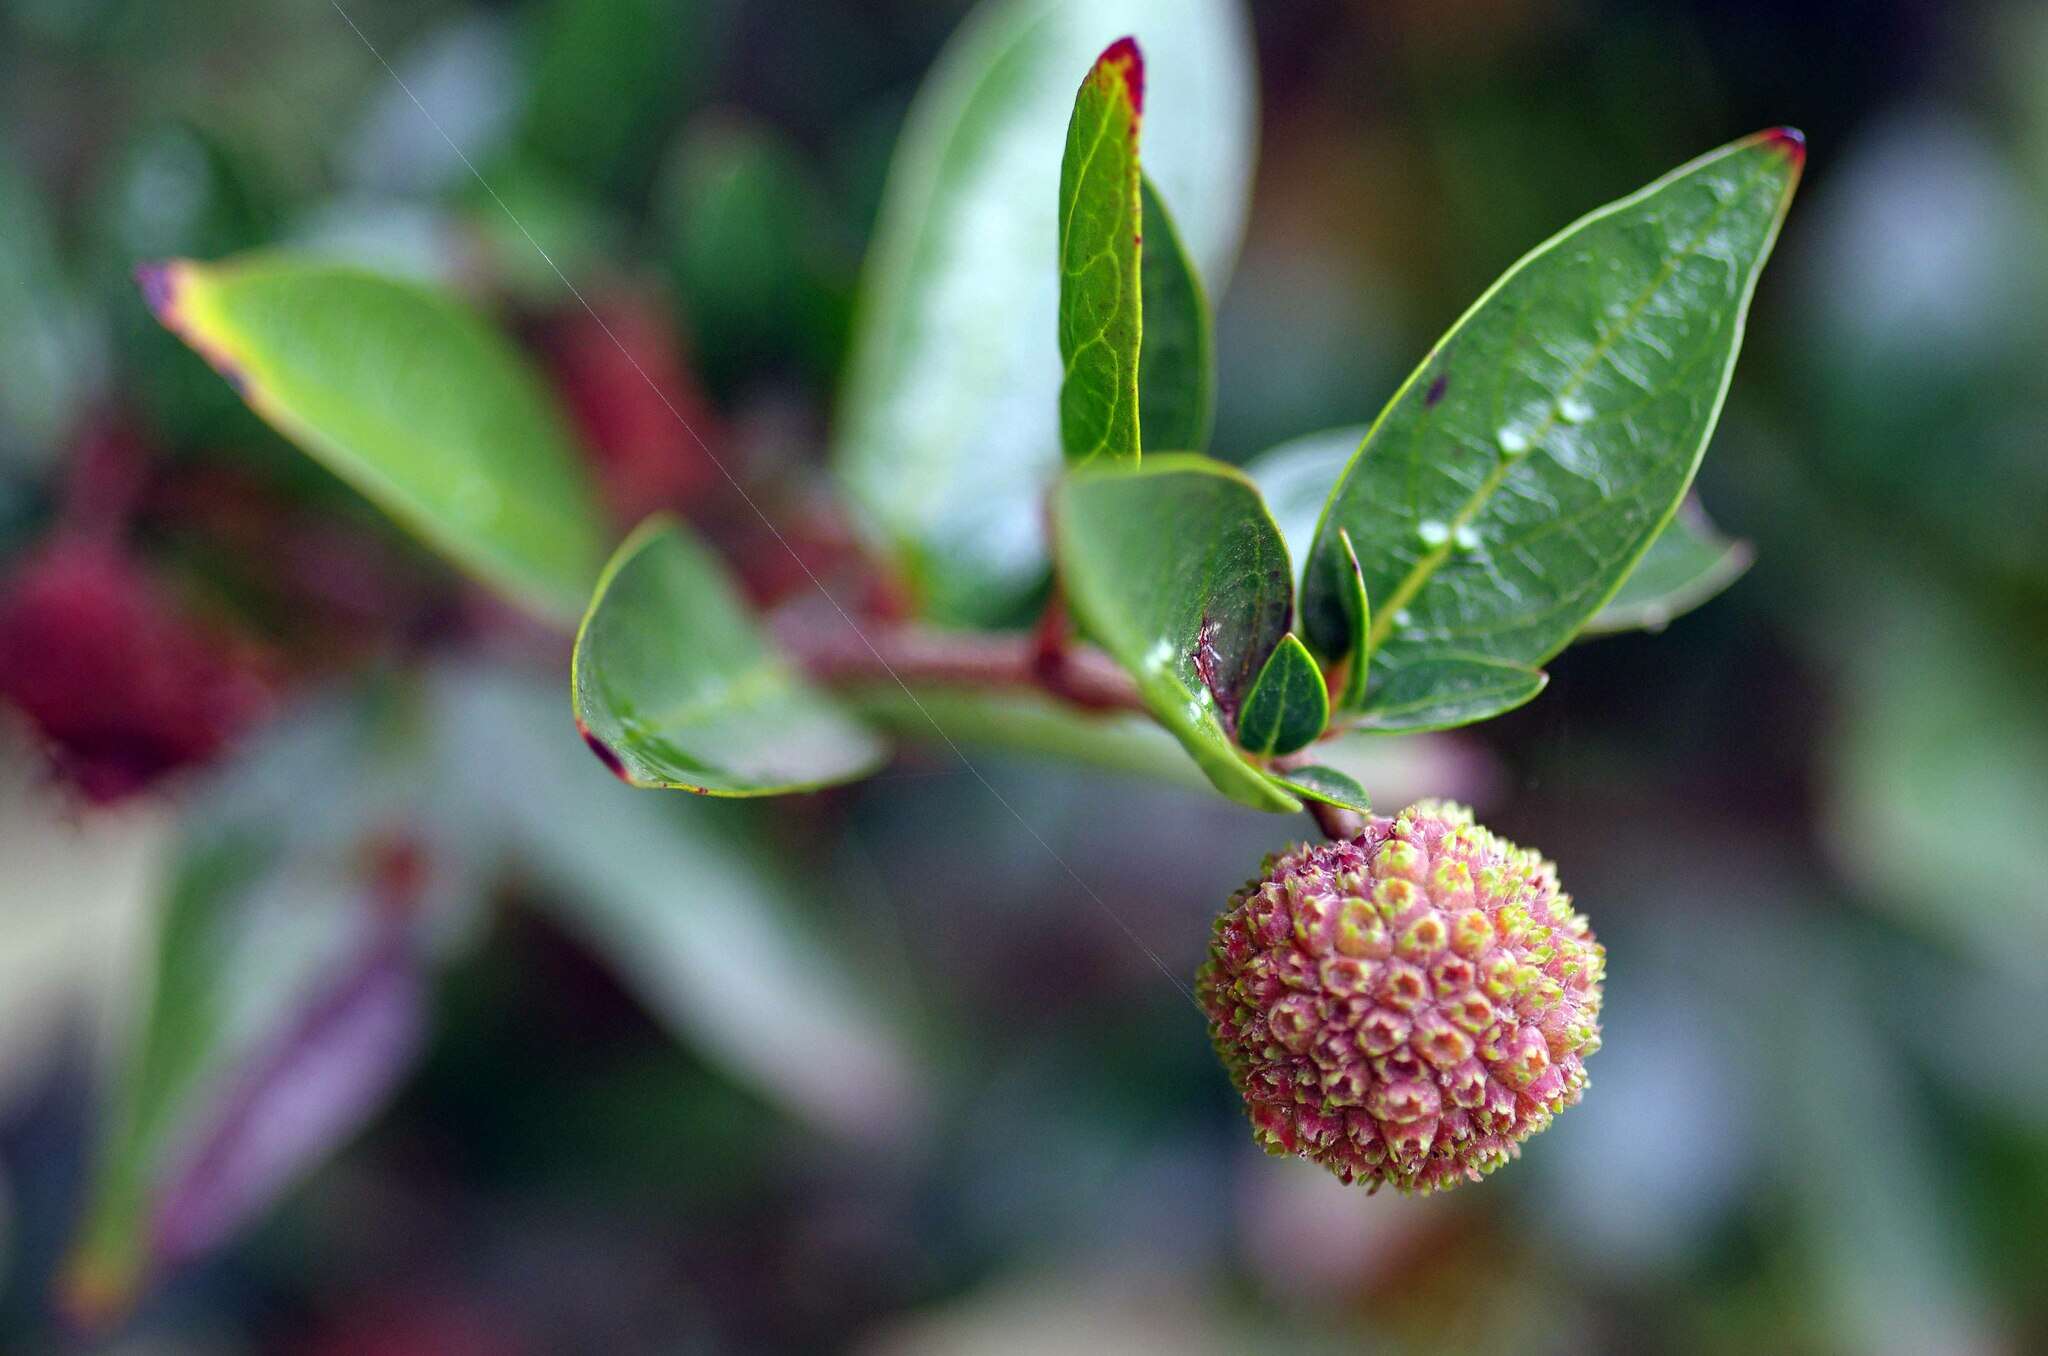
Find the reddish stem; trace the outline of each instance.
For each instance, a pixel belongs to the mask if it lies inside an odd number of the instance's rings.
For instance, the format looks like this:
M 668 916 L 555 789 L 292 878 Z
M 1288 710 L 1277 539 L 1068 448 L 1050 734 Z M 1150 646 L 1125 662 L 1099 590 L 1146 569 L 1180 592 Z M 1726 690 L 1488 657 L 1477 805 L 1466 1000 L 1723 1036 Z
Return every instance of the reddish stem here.
M 1143 710 L 1135 685 L 1108 657 L 1093 649 L 1064 642 L 1049 653 L 1042 623 L 1033 633 L 962 633 L 912 625 L 870 623 L 863 632 L 837 619 L 784 611 L 772 620 L 779 643 L 816 679 L 830 686 L 857 686 L 901 680 L 907 684 L 1039 691 L 1089 710 Z

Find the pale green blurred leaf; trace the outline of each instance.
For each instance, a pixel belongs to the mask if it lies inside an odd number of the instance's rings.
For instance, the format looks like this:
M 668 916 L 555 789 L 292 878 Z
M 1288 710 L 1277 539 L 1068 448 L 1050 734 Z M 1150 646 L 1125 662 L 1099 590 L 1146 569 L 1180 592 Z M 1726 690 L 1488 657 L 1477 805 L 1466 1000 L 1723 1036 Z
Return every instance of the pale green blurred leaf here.
M 439 704 L 457 745 L 492 750 L 468 769 L 474 798 L 496 814 L 514 850 L 551 888 L 539 901 L 611 964 L 661 1022 L 734 1075 L 815 1120 L 852 1135 L 885 1139 L 914 1130 L 923 1094 L 917 1061 L 903 1039 L 898 1015 L 890 1012 L 859 965 L 859 952 L 834 943 L 798 907 L 798 891 L 830 884 L 776 869 L 750 843 L 755 828 L 736 804 L 638 794 L 598 774 L 562 712 L 553 685 L 472 669 L 444 675 Z M 829 894 L 815 902 L 828 915 L 838 907 Z
M 1057 188 L 1064 135 L 1076 82 L 1110 41 L 1135 34 L 1148 58 L 1146 164 L 1203 278 L 1219 293 L 1230 273 L 1243 218 L 1252 150 L 1253 70 L 1245 16 L 1237 0 L 991 0 L 978 9 L 943 53 L 914 105 L 894 162 L 864 276 L 836 434 L 835 467 L 866 524 L 904 563 L 927 613 L 948 622 L 979 623 L 1012 614 L 1045 580 L 1042 497 L 1060 465 Z
M 1631 630 L 1656 630 L 1715 596 L 1744 574 L 1754 559 L 1750 545 L 1724 536 L 1694 501 L 1688 500 L 1656 539 L 1614 595 L 1580 634 L 1594 635 Z

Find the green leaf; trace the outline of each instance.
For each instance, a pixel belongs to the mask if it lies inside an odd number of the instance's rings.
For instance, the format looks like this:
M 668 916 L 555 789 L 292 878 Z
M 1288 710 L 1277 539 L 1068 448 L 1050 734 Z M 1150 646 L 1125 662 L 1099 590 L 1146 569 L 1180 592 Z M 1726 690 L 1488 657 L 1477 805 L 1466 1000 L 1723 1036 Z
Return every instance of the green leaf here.
M 1630 630 L 1657 630 L 1721 592 L 1747 571 L 1754 557 L 1750 544 L 1723 536 L 1694 500 L 1688 500 L 1656 539 L 1606 606 L 1583 629 L 1581 635 L 1598 635 Z
M 1329 718 L 1328 692 L 1320 669 L 1297 637 L 1291 631 L 1276 645 L 1244 701 L 1238 724 L 1238 743 L 1251 753 L 1268 756 L 1295 752 L 1321 736 Z
M 1222 793 L 1257 809 L 1299 810 L 1299 803 L 1243 757 L 1232 742 L 1227 725 L 1287 629 L 1292 607 L 1291 575 L 1284 546 L 1254 487 L 1240 472 L 1195 455 L 1171 454 L 1147 459 L 1141 467 L 1105 466 L 1072 472 L 1054 493 L 1054 524 L 1061 583 L 1068 604 L 1081 624 L 1135 679 L 1149 710 L 1177 737 Z
M 1539 694 L 1549 679 L 1542 671 L 1466 656 L 1426 656 L 1375 667 L 1371 695 L 1354 725 L 1357 729 L 1381 733 L 1402 733 L 1441 730 L 1484 720 L 1521 706 Z
M 1304 798 L 1365 814 L 1371 813 L 1370 797 L 1355 779 L 1338 769 L 1322 765 L 1310 765 L 1272 774 L 1274 779 Z
M 1371 609 L 1362 566 L 1348 530 L 1339 528 L 1338 535 L 1342 553 L 1340 594 L 1347 623 L 1353 635 L 1364 635 L 1369 633 Z M 1370 654 L 1354 654 L 1346 666 L 1338 702 L 1341 709 L 1356 710 L 1364 705 L 1370 667 Z
M 1065 370 L 1059 395 L 1062 446 L 1069 463 L 1083 463 L 1100 456 L 1136 460 L 1140 452 L 1138 381 L 1142 326 L 1141 229 L 1139 143 L 1144 83 L 1144 62 L 1134 41 L 1123 37 L 1102 53 L 1080 87 L 1069 124 L 1059 183 L 1059 347 Z
M 672 520 L 658 515 L 634 530 L 604 570 L 578 635 L 572 663 L 576 717 L 592 750 L 623 779 L 636 786 L 687 790 L 714 796 L 760 796 L 807 790 L 856 778 L 872 770 L 886 756 L 882 743 L 816 690 L 775 650 L 719 562 Z
M 1343 556 L 1336 532 L 1347 529 L 1357 548 L 1375 610 L 1364 640 L 1376 671 L 1406 669 L 1412 685 L 1418 661 L 1451 654 L 1529 668 L 1561 650 L 1611 596 L 1678 507 L 1717 418 L 1740 343 L 1747 304 L 1799 176 L 1804 150 L 1795 133 L 1773 131 L 1719 149 L 1570 227 L 1515 265 L 1445 336 L 1382 413 L 1328 500 L 1304 582 L 1304 626 L 1319 653 L 1341 657 L 1359 647 L 1337 592 Z
M 541 381 L 505 341 L 468 310 L 425 288 L 350 268 L 276 255 L 257 255 L 213 265 L 181 260 L 145 268 L 137 275 L 158 318 L 224 375 L 256 413 L 447 556 L 553 619 L 574 620 L 601 563 L 605 532 L 581 458 Z
M 1043 586 L 1047 573 L 1042 500 L 1060 470 L 1059 235 L 1057 184 L 1076 80 L 1114 38 L 1137 34 L 1153 73 L 1147 93 L 1146 170 L 1175 211 L 1189 254 L 1212 287 L 1220 291 L 1230 272 L 1245 208 L 1253 143 L 1253 62 L 1242 0 L 997 0 L 981 5 L 944 52 L 913 105 L 889 178 L 862 282 L 835 436 L 834 465 L 866 529 L 896 556 L 926 615 L 951 624 L 977 624 L 1013 615 Z
M 1193 260 L 1189 256 L 1168 210 L 1149 177 L 1143 179 L 1143 248 L 1141 254 L 1143 325 L 1138 384 L 1142 439 L 1146 451 L 1205 451 L 1213 424 L 1216 376 L 1212 324 L 1208 300 Z

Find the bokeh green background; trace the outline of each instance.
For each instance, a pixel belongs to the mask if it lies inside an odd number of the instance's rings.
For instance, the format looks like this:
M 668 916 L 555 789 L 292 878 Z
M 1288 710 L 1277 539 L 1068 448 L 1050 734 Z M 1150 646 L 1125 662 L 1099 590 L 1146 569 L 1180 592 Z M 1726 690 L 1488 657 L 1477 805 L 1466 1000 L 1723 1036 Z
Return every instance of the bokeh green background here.
M 1263 131 L 1249 238 L 1220 310 L 1219 455 L 1238 459 L 1306 430 L 1368 419 L 1432 339 L 1525 247 L 1695 153 L 1770 124 L 1802 126 L 1812 153 L 1700 484 L 1719 523 L 1756 544 L 1757 566 L 1727 594 L 1659 635 L 1610 638 L 1566 652 L 1535 705 L 1419 757 L 1373 791 L 1463 794 L 1492 826 L 1551 855 L 1611 952 L 1606 1039 L 1587 1099 L 1486 1184 L 1423 1202 L 1343 1190 L 1308 1167 L 1258 1156 L 1175 976 L 1191 974 L 1220 901 L 1294 825 L 1132 779 L 976 753 L 1028 829 L 944 754 L 915 751 L 860 788 L 706 822 L 795 863 L 803 909 L 913 1032 L 916 1108 L 803 1118 L 683 1042 L 531 899 L 547 881 L 501 887 L 434 986 L 431 1041 L 394 1103 L 220 1253 L 178 1272 L 103 1349 L 139 1353 L 1374 1351 L 2028 1352 L 2048 1345 L 2048 13 L 2036 3 L 1294 0 L 1255 6 Z M 182 592 L 289 658 L 291 700 L 441 661 L 547 674 L 548 643 L 473 615 L 479 606 L 261 426 L 141 308 L 127 273 L 136 260 L 297 242 L 462 285 L 574 381 L 609 381 L 575 300 L 326 0 L 0 0 L 0 569 L 47 533 L 81 425 L 118 409 L 155 458 L 141 549 Z M 578 288 L 675 344 L 690 416 L 779 515 L 811 513 L 860 256 L 907 99 L 966 6 L 938 0 L 356 0 L 346 8 Z M 117 961 L 163 808 L 61 806 L 17 738 L 0 829 L 0 1351 L 91 1347 L 52 1315 L 50 1282 L 79 1210 L 104 1015 L 135 987 Z M 271 580 L 251 581 L 244 520 L 206 508 L 222 473 L 261 488 L 272 547 L 345 525 L 381 550 L 378 596 L 309 624 Z M 741 567 L 777 548 L 701 487 Z M 677 872 L 674 906 L 716 931 L 725 902 Z

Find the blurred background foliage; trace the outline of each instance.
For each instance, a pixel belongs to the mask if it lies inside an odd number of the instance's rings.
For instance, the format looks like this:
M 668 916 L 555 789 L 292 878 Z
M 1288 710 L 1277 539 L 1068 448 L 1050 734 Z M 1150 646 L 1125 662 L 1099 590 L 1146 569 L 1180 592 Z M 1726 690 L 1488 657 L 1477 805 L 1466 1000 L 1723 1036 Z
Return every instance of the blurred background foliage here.
M 1284 828 L 1188 790 L 993 756 L 983 769 L 1115 919 L 948 757 L 912 750 L 872 783 L 759 811 L 617 791 L 561 736 L 563 643 L 459 583 L 268 430 L 140 305 L 134 263 L 293 243 L 460 287 L 531 346 L 585 433 L 617 518 L 682 507 L 771 602 L 804 582 L 633 370 L 644 369 L 828 577 L 854 555 L 818 472 L 860 264 L 896 128 L 965 0 L 356 0 L 346 8 L 491 185 L 485 191 L 326 0 L 0 0 L 0 1159 L 0 1351 L 62 1351 L 121 1307 L 122 1259 L 159 1280 L 103 1350 L 182 1353 L 1349 1351 L 2013 1352 L 2048 1348 L 2048 888 L 2048 10 L 2026 2 L 1319 0 L 1256 7 L 1262 155 L 1243 263 L 1220 304 L 1219 453 L 1237 459 L 1308 430 L 1365 421 L 1471 296 L 1555 227 L 1704 149 L 1776 122 L 1803 126 L 1813 154 L 1701 484 L 1720 524 L 1757 545 L 1753 573 L 1663 636 L 1621 636 L 1560 655 L 1540 701 L 1468 737 L 1391 749 L 1376 798 L 1447 791 L 1554 857 L 1612 953 L 1608 1035 L 1589 1097 L 1489 1184 L 1425 1202 L 1364 1195 L 1255 1151 L 1176 977 L 1193 972 L 1214 911 Z M 150 1128 L 224 1071 L 248 1096 L 213 1132 L 228 1147 L 148 1222 L 106 1182 L 160 1168 Z M 120 1038 L 152 1002 L 188 1021 L 170 1074 L 137 1091 Z M 342 1055 L 297 1080 L 267 1075 L 282 1011 Z M 628 363 L 537 252 L 538 241 L 633 355 Z M 160 947 L 199 1003 L 147 977 Z

